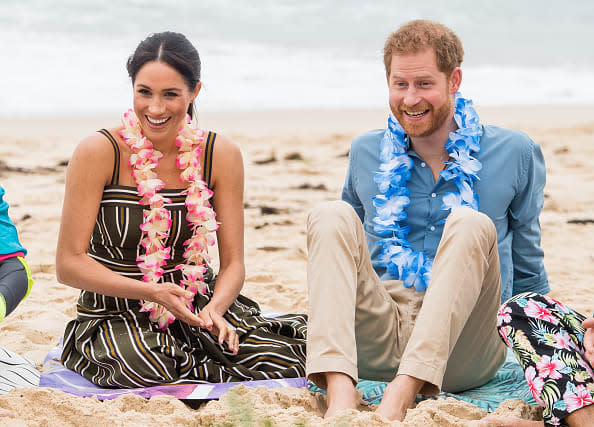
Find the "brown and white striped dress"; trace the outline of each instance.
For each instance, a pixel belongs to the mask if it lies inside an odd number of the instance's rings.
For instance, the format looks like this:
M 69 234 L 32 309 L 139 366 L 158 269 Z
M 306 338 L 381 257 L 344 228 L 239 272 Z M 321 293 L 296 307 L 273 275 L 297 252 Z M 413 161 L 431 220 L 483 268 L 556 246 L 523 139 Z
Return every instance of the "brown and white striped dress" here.
M 256 303 L 240 295 L 223 317 L 236 328 L 240 343 L 238 355 L 234 355 L 206 331 L 175 320 L 164 332 L 141 311 L 138 300 L 112 297 L 82 290 L 77 305 L 77 317 L 68 323 L 64 335 L 63 364 L 98 385 L 105 387 L 143 387 L 161 384 L 204 382 L 222 382 L 304 376 L 306 328 L 306 317 L 302 315 L 264 316 Z M 105 187 L 88 252 L 91 257 L 118 274 L 141 280 L 142 276 L 135 262 L 140 250 L 142 212 L 146 207 L 140 206 L 136 187 L 118 185 L 120 153 L 113 136 L 105 129 L 100 131 L 112 144 L 116 155 L 111 184 Z M 170 262 L 166 265 L 163 280 L 178 283 L 182 273 L 174 267 L 183 262 L 183 242 L 192 235 L 185 218 L 186 211 L 182 189 L 164 189 L 160 192 L 172 202 L 165 207 L 172 213 L 172 227 L 167 244 L 172 248 Z M 212 167 L 212 151 L 216 135 L 210 131 L 207 138 L 204 171 L 204 178 L 209 186 Z M 207 294 L 195 296 L 195 307 L 203 308 L 209 301 L 217 282 L 211 271 Z

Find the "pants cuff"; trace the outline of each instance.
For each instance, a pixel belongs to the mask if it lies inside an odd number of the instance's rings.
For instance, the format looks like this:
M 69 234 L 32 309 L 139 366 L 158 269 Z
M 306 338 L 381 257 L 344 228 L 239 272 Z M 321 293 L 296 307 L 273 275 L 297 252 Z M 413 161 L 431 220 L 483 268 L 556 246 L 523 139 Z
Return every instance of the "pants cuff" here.
M 326 389 L 327 387 L 325 376 L 321 374 L 328 372 L 337 372 L 346 374 L 351 378 L 354 384 L 356 384 L 358 380 L 358 370 L 356 365 L 340 357 L 334 356 L 330 356 L 328 357 L 320 357 L 312 360 L 308 358 L 306 362 L 306 375 L 307 379 L 313 382 L 317 386 L 322 389 Z
M 397 375 L 406 375 L 425 381 L 425 383 L 421 389 L 420 394 L 431 396 L 440 393 L 443 380 L 444 371 L 433 366 L 415 361 L 403 361 L 400 363 Z

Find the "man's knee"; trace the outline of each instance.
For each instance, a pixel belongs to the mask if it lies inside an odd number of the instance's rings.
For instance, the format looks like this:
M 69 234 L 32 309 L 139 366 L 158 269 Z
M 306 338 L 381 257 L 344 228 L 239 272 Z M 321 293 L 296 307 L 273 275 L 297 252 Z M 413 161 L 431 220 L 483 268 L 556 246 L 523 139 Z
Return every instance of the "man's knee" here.
M 332 232 L 332 230 L 340 230 L 346 227 L 349 228 L 354 222 L 352 221 L 360 221 L 352 206 L 341 200 L 335 200 L 322 203 L 313 209 L 308 216 L 307 223 L 308 232 L 310 233 L 316 230 L 327 232 Z
M 480 233 L 496 240 L 497 234 L 495 226 L 493 222 L 486 214 L 467 207 L 464 207 L 453 210 L 448 216 L 446 222 L 446 227 L 452 228 L 455 227 L 457 234 L 461 230 L 472 233 Z

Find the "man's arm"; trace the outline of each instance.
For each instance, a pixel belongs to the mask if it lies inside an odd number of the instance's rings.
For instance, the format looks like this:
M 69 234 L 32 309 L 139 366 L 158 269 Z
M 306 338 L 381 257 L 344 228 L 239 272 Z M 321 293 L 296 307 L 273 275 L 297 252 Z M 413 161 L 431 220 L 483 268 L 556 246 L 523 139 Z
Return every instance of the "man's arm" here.
M 342 200 L 348 203 L 352 206 L 362 222 L 364 221 L 364 208 L 362 203 L 359 198 L 355 189 L 355 185 L 357 177 L 356 172 L 356 161 L 355 154 L 352 146 L 349 155 L 349 164 L 342 192 Z
M 523 148 L 522 153 L 520 177 L 516 195 L 512 201 L 509 214 L 510 218 L 510 226 L 513 233 L 512 249 L 513 271 L 513 295 L 523 292 L 530 291 L 544 294 L 550 290 L 546 273 L 543 262 L 544 253 L 540 245 L 541 233 L 539 218 L 544 201 L 545 167 L 544 159 L 539 145 L 528 139 L 528 143 Z

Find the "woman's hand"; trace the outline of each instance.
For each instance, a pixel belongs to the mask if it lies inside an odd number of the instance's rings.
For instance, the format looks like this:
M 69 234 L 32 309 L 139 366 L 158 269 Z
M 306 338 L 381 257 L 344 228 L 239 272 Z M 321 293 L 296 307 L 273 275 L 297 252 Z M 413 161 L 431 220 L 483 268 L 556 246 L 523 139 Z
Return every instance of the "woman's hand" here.
M 150 300 L 159 304 L 164 307 L 174 315 L 177 319 L 195 327 L 206 328 L 205 322 L 191 311 L 185 303 L 193 298 L 192 293 L 183 289 L 180 286 L 170 282 L 161 282 L 159 283 L 150 283 L 152 290 Z
M 226 321 L 221 314 L 216 311 L 211 303 L 209 303 L 199 312 L 198 317 L 204 324 L 204 328 L 210 331 L 214 336 L 218 337 L 219 346 L 223 344 L 226 340 L 228 349 L 236 355 L 238 351 L 239 341 L 235 328 Z
M 590 366 L 594 368 L 594 317 L 586 319 L 582 322 L 582 325 L 586 330 L 584 335 L 583 344 L 585 351 L 585 357 L 588 362 Z

